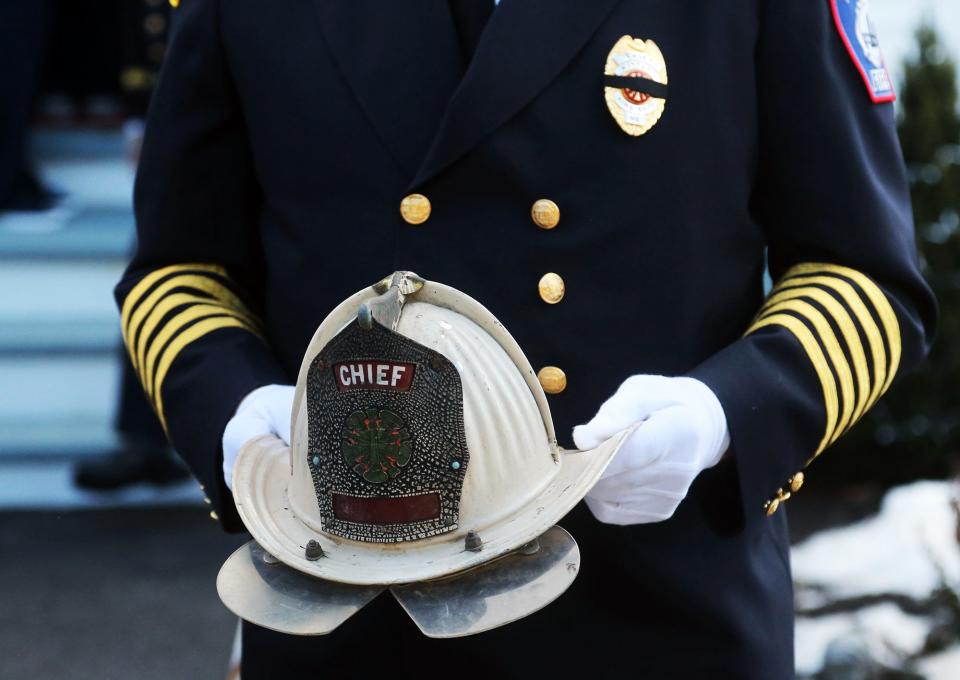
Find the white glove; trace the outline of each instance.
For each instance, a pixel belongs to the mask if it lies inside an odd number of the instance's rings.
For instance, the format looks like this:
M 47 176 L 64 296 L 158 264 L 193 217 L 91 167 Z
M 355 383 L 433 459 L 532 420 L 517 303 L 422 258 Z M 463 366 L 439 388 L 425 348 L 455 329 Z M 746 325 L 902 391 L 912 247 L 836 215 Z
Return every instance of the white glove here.
M 588 423 L 574 428 L 573 437 L 578 449 L 593 448 L 617 433 L 638 422 L 643 422 L 628 438 L 585 500 L 593 515 L 601 522 L 623 525 L 656 522 L 670 518 L 700 472 L 718 463 L 729 446 L 730 440 L 725 416 L 719 400 L 705 384 L 693 378 L 638 375 L 628 378 L 600 408 L 596 416 Z
M 235 414 L 226 425 L 222 440 L 223 462 L 223 473 L 227 487 L 232 490 L 232 477 L 233 467 L 240 449 L 253 438 L 269 434 L 275 435 L 289 446 L 291 430 L 291 419 L 295 390 L 295 386 L 274 384 L 258 388 L 248 394 L 240 403 Z

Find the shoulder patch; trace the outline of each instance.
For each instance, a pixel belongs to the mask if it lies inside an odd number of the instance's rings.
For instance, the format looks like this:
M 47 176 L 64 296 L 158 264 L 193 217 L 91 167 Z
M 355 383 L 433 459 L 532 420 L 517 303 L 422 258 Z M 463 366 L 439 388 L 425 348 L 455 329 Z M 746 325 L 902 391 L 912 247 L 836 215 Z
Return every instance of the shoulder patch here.
M 869 12 L 869 0 L 830 0 L 834 21 L 841 38 L 850 56 L 863 79 L 873 103 L 891 102 L 896 99 L 892 83 Z

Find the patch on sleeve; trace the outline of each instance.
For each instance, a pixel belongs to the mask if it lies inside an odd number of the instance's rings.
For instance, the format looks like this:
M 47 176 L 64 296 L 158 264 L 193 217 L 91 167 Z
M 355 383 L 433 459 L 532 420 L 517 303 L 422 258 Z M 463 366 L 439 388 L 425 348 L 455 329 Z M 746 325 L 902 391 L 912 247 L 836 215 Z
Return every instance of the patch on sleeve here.
M 879 41 L 870 18 L 869 8 L 870 0 L 830 0 L 835 23 L 845 47 L 864 81 L 873 103 L 891 102 L 896 99 L 891 78 L 885 64 Z

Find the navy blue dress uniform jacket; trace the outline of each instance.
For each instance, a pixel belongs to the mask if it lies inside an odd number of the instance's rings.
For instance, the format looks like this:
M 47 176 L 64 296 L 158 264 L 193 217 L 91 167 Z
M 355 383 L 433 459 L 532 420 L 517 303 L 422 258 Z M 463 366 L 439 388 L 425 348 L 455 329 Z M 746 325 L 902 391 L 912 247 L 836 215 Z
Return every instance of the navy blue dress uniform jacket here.
M 474 670 L 527 678 L 582 670 L 598 677 L 791 677 L 793 606 L 784 506 L 804 481 L 816 485 L 815 458 L 868 410 L 897 376 L 923 358 L 935 323 L 936 306 L 918 271 L 908 195 L 891 103 L 875 103 L 834 21 L 831 0 L 589 0 L 505 0 L 493 15 L 466 69 L 446 1 L 376 2 L 369 0 L 183 0 L 149 118 L 136 194 L 139 248 L 117 291 L 129 353 L 173 443 L 199 479 L 226 529 L 242 529 L 221 474 L 220 438 L 239 401 L 259 385 L 294 382 L 306 345 L 322 318 L 346 296 L 399 268 L 460 288 L 490 308 L 518 340 L 534 366 L 562 368 L 567 387 L 548 398 L 562 444 L 631 373 L 686 375 L 701 379 L 719 396 L 728 420 L 733 449 L 718 466 L 702 473 L 672 519 L 658 524 L 621 527 L 599 524 L 581 506 L 564 521 L 582 546 L 582 573 L 568 594 L 542 612 L 492 633 L 449 642 L 423 639 L 392 601 L 383 597 L 327 638 L 292 638 L 245 626 L 243 679 L 319 677 L 320 672 L 437 676 Z M 625 135 L 606 107 L 604 69 L 608 53 L 623 34 L 657 42 L 670 74 L 664 115 L 646 135 Z M 430 218 L 414 226 L 401 216 L 401 199 L 416 192 L 430 200 Z M 546 230 L 531 220 L 531 205 L 546 197 L 560 207 L 559 225 Z M 562 276 L 566 295 L 555 305 L 540 299 L 537 282 L 548 271 Z M 776 285 L 764 290 L 765 264 Z

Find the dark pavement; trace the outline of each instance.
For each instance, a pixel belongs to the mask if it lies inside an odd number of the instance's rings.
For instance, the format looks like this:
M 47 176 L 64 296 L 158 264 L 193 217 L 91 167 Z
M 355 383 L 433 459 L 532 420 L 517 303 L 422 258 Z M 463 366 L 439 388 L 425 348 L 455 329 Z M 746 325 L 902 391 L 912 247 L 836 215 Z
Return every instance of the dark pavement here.
M 0 512 L 0 677 L 4 680 L 124 680 L 219 679 L 224 677 L 237 619 L 221 605 L 215 590 L 215 578 L 222 560 L 245 538 L 223 534 L 203 507 L 167 507 L 143 509 L 95 510 L 67 512 Z

